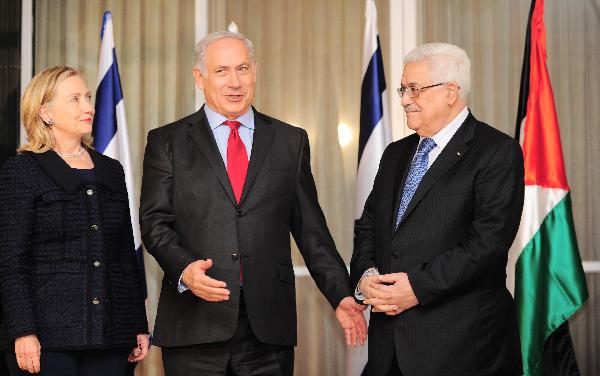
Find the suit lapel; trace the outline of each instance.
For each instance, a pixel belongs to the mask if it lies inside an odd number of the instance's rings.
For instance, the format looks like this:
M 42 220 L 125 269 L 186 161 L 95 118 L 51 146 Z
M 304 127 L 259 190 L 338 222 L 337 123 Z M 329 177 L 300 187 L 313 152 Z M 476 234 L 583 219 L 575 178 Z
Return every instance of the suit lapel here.
M 399 228 L 405 220 L 411 213 L 417 205 L 440 178 L 446 174 L 446 172 L 462 159 L 469 149 L 468 142 L 472 139 L 474 131 L 474 118 L 470 113 L 466 120 L 451 139 L 442 152 L 424 175 L 415 192 L 408 206 L 401 222 L 398 227 Z
M 88 152 L 94 164 L 96 175 L 97 183 L 102 185 L 110 190 L 117 192 L 121 187 L 119 183 L 111 172 L 106 160 L 102 157 L 100 153 L 92 149 L 88 149 Z
M 76 192 L 76 191 L 85 184 L 81 179 L 65 161 L 52 150 L 50 150 L 43 153 L 35 153 L 31 152 L 31 154 L 37 161 L 46 174 L 59 186 L 64 190 L 70 193 Z
M 74 193 L 86 184 L 73 169 L 54 151 L 50 150 L 43 153 L 30 153 L 38 162 L 46 174 L 59 186 L 67 192 Z M 111 173 L 106 161 L 102 157 L 100 153 L 93 149 L 85 148 L 93 161 L 96 178 L 96 182 L 113 191 L 118 191 L 120 186 Z
M 226 168 L 218 148 L 204 111 L 204 106 L 198 112 L 189 118 L 187 131 L 189 135 L 211 167 L 230 200 L 236 207 L 237 205 L 226 170 Z M 195 158 L 192 154 L 189 158 Z
M 250 191 L 263 165 L 272 141 L 273 135 L 273 130 L 270 122 L 272 121 L 254 109 L 254 118 L 255 128 L 253 136 L 252 152 L 249 163 L 248 171 L 240 201 L 240 205 L 244 202 Z

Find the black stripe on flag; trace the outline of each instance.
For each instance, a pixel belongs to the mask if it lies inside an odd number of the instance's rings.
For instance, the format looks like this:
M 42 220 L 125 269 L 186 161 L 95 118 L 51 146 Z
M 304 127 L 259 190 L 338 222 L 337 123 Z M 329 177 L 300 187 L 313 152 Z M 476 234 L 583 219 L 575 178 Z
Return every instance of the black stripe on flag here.
M 530 75 L 530 66 L 531 44 L 531 29 L 532 17 L 535 6 L 535 0 L 532 0 L 526 32 L 525 49 L 522 70 L 519 94 L 518 109 L 516 121 L 516 128 L 515 137 L 518 142 L 520 138 L 521 128 L 521 124 L 527 113 L 527 105 L 529 93 Z

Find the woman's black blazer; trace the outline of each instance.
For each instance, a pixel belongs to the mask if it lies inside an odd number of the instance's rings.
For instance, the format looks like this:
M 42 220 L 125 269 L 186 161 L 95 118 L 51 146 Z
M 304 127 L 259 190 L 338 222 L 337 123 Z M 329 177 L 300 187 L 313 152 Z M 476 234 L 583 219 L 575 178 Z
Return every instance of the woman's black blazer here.
M 36 333 L 44 350 L 123 347 L 135 345 L 137 334 L 147 333 L 143 284 L 135 253 L 126 186 L 123 169 L 119 162 L 89 149 L 95 167 L 96 183 L 86 183 L 53 151 L 38 154 L 27 152 L 9 159 L 0 169 L 0 287 L 3 315 L 0 333 L 0 344 L 9 349 L 17 337 Z

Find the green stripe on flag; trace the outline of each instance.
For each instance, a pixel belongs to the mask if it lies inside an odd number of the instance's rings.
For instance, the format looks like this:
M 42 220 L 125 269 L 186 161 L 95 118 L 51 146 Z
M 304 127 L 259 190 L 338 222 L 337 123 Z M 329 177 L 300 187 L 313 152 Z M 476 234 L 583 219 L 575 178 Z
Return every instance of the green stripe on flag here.
M 515 299 L 518 313 L 523 360 L 524 375 L 538 376 L 542 374 L 541 360 L 546 338 L 582 306 L 588 295 L 584 274 L 578 249 L 572 215 L 570 191 L 545 218 L 539 230 L 526 246 L 517 261 L 515 275 Z

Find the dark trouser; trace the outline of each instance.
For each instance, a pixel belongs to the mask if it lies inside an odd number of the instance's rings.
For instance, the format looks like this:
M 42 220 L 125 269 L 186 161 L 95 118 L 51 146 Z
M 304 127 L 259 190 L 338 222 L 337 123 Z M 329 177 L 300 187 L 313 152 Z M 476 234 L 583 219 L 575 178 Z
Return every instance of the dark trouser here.
M 393 359 L 392 363 L 391 368 L 388 372 L 388 376 L 402 376 L 402 374 L 399 368 L 398 364 L 398 360 L 396 355 L 395 353 Z
M 401 372 L 398 364 L 398 360 L 396 354 L 394 353 L 393 359 L 389 370 L 387 371 L 386 376 L 402 376 L 402 372 Z M 361 376 L 377 376 L 379 375 L 374 375 L 372 371 L 369 373 L 367 369 L 369 367 L 365 367 L 365 368 L 361 374 Z
M 166 376 L 195 376 L 199 375 L 206 376 L 251 376 L 255 375 L 268 376 L 293 376 L 294 351 L 293 347 L 269 345 L 259 342 L 250 325 L 247 315 L 243 293 L 240 297 L 240 306 L 238 320 L 238 326 L 234 335 L 230 340 L 224 342 L 178 347 L 162 347 L 163 364 Z
M 125 376 L 125 372 L 127 365 L 127 357 L 130 350 L 124 349 L 96 350 L 78 351 L 44 351 L 42 348 L 40 363 L 41 371 L 37 376 Z M 32 375 L 26 371 L 19 369 L 14 352 L 5 352 L 10 376 L 17 376 Z

